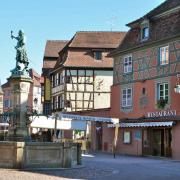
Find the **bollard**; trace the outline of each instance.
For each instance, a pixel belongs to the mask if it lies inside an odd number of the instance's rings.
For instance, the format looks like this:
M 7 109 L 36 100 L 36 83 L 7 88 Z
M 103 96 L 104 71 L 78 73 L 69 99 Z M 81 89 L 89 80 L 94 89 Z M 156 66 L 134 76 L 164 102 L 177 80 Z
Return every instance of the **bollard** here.
M 77 165 L 81 165 L 82 163 L 82 156 L 81 143 L 77 143 Z

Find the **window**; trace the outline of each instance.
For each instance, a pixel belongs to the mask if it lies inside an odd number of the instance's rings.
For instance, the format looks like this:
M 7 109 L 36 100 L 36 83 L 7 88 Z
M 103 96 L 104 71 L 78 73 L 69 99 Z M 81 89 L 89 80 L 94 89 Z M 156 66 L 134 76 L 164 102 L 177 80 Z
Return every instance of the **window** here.
M 66 76 L 66 83 L 72 83 L 71 78 L 70 76 Z
M 94 58 L 97 60 L 101 60 L 102 58 L 102 52 L 98 51 L 94 52 Z
M 60 95 L 58 98 L 58 102 L 59 108 L 64 108 L 64 99 L 63 95 Z
M 144 88 L 142 88 L 142 94 L 145 95 L 146 93 L 146 89 Z
M 54 75 L 52 75 L 51 78 L 51 85 L 53 88 L 55 84 L 53 83 L 55 83 L 54 78 L 55 80 Z
M 132 88 L 125 88 L 127 89 L 123 89 L 122 92 L 122 107 L 128 107 L 132 106 Z
M 141 41 L 145 41 L 149 39 L 149 21 L 150 20 L 146 19 L 141 23 Z
M 145 40 L 149 38 L 149 28 L 150 27 L 146 26 L 142 28 L 142 40 Z
M 49 115 L 50 113 L 51 108 L 50 110 L 51 104 L 49 103 L 45 103 L 44 106 L 44 113 L 45 115 Z
M 69 107 L 71 107 L 71 103 L 68 99 L 66 102 L 66 106 Z
M 44 86 L 41 86 L 41 93 L 43 97 L 44 95 Z
M 58 72 L 55 76 L 55 86 L 58 86 L 59 84 L 58 85 L 59 81 L 59 74 Z
M 159 50 L 159 59 L 160 65 L 165 65 L 169 63 L 169 46 L 163 46 L 165 47 L 160 47 Z
M 5 99 L 7 100 L 4 100 L 4 107 L 7 108 L 11 107 L 11 101 L 9 99 Z
M 168 83 L 160 83 L 156 86 L 158 86 L 157 89 L 158 91 L 157 96 L 157 100 L 163 99 L 168 101 L 169 91 Z
M 124 58 L 124 73 L 128 73 L 132 72 L 132 56 L 130 55 L 125 57 Z
M 131 142 L 131 135 L 130 131 L 124 131 L 123 138 L 123 142 L 126 144 L 130 144 Z
M 59 73 L 59 85 L 64 84 L 64 78 L 63 73 Z
M 55 99 L 55 109 L 58 109 L 58 96 L 56 96 Z

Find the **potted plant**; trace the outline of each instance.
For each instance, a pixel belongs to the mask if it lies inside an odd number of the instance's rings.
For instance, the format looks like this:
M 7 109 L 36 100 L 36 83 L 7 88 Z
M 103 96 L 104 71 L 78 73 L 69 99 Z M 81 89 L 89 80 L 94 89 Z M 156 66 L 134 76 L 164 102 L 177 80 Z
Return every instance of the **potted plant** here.
M 158 109 L 164 109 L 166 105 L 168 102 L 168 100 L 163 98 L 161 98 L 157 101 L 157 105 L 156 103 Z

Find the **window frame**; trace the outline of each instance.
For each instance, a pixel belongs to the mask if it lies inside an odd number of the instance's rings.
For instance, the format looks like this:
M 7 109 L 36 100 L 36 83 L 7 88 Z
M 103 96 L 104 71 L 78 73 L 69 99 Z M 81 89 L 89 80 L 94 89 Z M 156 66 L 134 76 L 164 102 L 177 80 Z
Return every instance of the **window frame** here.
M 164 99 L 165 100 L 166 99 L 169 103 L 169 83 L 167 82 L 161 82 L 163 83 L 158 83 L 157 86 L 157 100 Z M 161 90 L 160 86 L 164 87 L 163 88 L 163 90 Z M 164 95 L 161 95 L 161 91 L 163 94 Z M 167 85 L 167 89 L 166 87 Z
M 131 131 L 126 131 L 128 130 L 124 131 L 123 132 L 123 143 L 126 144 L 131 144 L 132 139 L 131 135 Z
M 141 30 L 142 31 L 141 34 L 142 32 L 141 37 L 142 41 L 150 39 L 149 38 L 149 25 L 145 25 L 147 26 L 143 26 Z M 147 37 L 146 34 L 146 29 L 147 31 Z
M 132 58 L 132 54 L 130 54 L 123 57 L 123 73 L 126 74 L 132 73 L 133 69 L 133 63 Z M 127 61 L 127 62 L 124 61 L 128 60 Z M 127 64 L 127 65 L 124 64 L 128 63 Z M 131 66 L 130 64 L 131 61 Z
M 122 97 L 121 101 L 121 105 L 123 109 L 124 108 L 132 107 L 133 103 L 133 99 L 132 95 L 133 97 L 132 91 L 132 87 L 126 87 L 128 88 L 123 88 L 122 91 L 121 99 Z M 128 90 L 131 90 L 130 94 L 128 94 Z M 130 95 L 130 98 L 128 98 L 128 95 Z M 124 91 L 126 91 L 125 93 L 124 95 Z M 128 103 L 129 100 L 130 103 Z M 124 97 L 125 95 L 125 99 Z M 124 103 L 125 101 L 125 105 Z
M 150 20 L 146 19 L 141 23 L 141 41 L 147 41 L 150 37 L 150 28 L 149 21 Z M 146 34 L 144 33 L 146 33 L 145 29 L 149 30 L 148 31 L 148 36 L 146 36 Z
M 102 60 L 102 51 L 95 51 L 94 54 L 94 59 L 98 61 L 98 60 Z M 99 54 L 99 56 L 96 55 Z
M 169 63 L 169 45 L 165 45 L 167 46 L 163 46 L 159 47 L 159 54 L 158 52 L 159 56 L 159 65 L 164 66 L 164 65 L 168 65 Z M 164 50 L 164 57 L 168 59 L 163 60 L 165 59 L 161 59 L 163 58 L 162 50 Z M 166 50 L 168 53 L 167 58 L 166 55 Z

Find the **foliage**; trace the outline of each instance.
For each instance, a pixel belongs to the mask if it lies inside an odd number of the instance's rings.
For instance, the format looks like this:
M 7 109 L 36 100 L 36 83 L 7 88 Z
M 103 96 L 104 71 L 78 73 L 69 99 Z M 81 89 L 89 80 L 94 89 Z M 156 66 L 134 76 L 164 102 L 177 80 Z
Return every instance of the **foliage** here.
M 168 101 L 169 100 L 165 99 L 162 98 L 158 100 L 156 106 L 157 104 L 157 108 L 160 109 L 164 109 L 166 105 L 168 102 Z

